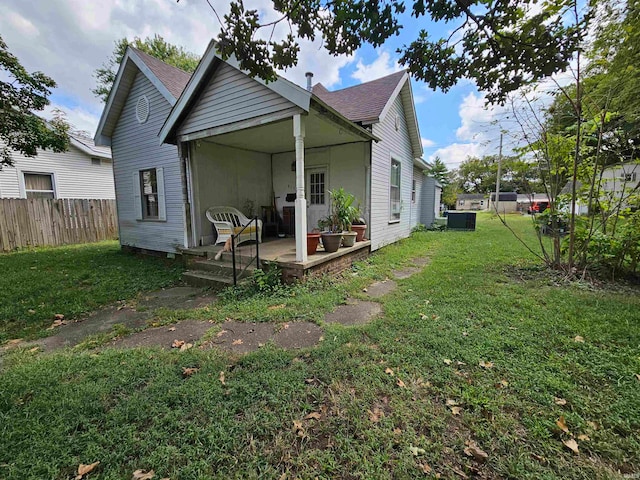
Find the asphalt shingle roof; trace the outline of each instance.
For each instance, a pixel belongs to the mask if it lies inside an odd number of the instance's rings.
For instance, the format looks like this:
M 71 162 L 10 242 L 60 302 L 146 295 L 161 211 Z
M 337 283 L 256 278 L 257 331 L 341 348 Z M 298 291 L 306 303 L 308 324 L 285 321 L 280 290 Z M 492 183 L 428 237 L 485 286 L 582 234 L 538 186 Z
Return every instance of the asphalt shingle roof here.
M 191 76 L 191 74 L 151 56 L 140 50 L 133 47 L 130 48 L 138 55 L 147 66 L 177 100 L 178 99 L 186 86 Z
M 336 91 L 328 91 L 320 82 L 313 87 L 312 92 L 321 100 L 353 122 L 375 121 L 379 118 L 381 113 L 406 71 L 402 71 L 371 81 Z

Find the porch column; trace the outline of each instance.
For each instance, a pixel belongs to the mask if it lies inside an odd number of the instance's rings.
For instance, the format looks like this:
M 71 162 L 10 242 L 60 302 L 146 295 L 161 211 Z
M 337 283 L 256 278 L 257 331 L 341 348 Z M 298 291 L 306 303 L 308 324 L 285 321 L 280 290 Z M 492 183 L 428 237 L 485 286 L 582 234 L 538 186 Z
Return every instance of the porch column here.
M 293 118 L 293 126 L 295 142 L 296 166 L 296 189 L 295 212 L 295 228 L 296 250 L 296 261 L 301 262 L 307 261 L 307 218 L 305 193 L 304 184 L 305 180 L 304 159 L 305 117 L 297 113 Z

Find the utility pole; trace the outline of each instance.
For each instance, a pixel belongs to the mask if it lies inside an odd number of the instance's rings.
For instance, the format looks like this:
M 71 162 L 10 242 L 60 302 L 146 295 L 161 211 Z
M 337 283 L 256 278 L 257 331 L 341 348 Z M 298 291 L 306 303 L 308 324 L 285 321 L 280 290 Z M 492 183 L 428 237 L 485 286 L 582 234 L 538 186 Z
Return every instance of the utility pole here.
M 500 189 L 501 169 L 502 153 L 503 137 L 503 133 L 501 133 L 500 138 L 500 142 L 498 160 L 498 166 L 496 182 L 495 205 L 496 212 L 499 216 L 499 199 Z

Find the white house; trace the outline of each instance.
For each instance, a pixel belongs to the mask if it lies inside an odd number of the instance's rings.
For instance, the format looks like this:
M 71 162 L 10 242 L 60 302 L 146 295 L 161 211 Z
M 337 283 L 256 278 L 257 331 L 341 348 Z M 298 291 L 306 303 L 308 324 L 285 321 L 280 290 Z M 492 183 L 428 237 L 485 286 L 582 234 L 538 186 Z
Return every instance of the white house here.
M 409 75 L 404 71 L 342 90 L 329 91 L 320 84 L 304 89 L 282 78 L 268 83 L 248 77 L 233 59 L 222 61 L 212 41 L 192 76 L 131 47 L 126 51 L 97 130 L 96 144 L 111 147 L 113 154 L 121 244 L 170 254 L 213 243 L 215 233 L 205 215 L 206 208 L 217 205 L 241 208 L 249 200 L 256 206 L 275 205 L 282 219 L 290 213 L 296 240 L 295 261 L 307 263 L 306 236 L 329 209 L 328 190 L 343 187 L 358 198 L 368 225 L 371 251 L 409 235 L 413 225 L 424 217 L 421 210 L 427 184 L 420 137 Z
M 6 166 L 0 170 L 0 198 L 42 198 L 115 199 L 115 193 L 111 154 L 109 147 L 95 145 L 92 139 L 77 135 L 69 135 L 70 146 L 67 151 L 58 153 L 48 150 L 38 150 L 36 157 L 28 157 L 16 152 L 11 153 L 14 164 L 11 168 Z

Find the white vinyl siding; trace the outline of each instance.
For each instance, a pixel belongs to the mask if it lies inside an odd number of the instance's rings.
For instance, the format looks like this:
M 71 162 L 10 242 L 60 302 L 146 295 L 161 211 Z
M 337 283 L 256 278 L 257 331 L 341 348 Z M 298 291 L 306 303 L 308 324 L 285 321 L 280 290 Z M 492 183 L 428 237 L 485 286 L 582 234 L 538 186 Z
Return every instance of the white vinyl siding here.
M 174 252 L 180 247 L 184 246 L 185 238 L 184 201 L 179 158 L 176 145 L 159 145 L 157 135 L 171 108 L 169 103 L 143 74 L 137 73 L 113 134 L 112 143 L 120 235 L 121 244 L 157 251 Z M 165 211 L 159 210 L 158 220 L 164 216 L 165 221 L 141 221 L 142 216 L 139 184 L 134 180 L 139 172 L 148 169 L 155 169 L 158 174 L 158 206 L 165 205 Z M 149 102 L 149 118 L 141 125 L 136 118 L 136 109 L 139 98 L 144 94 Z M 161 201 L 160 185 L 164 185 L 164 201 Z
M 415 202 L 412 201 L 411 210 L 411 228 L 415 227 L 419 223 L 423 223 L 421 219 L 424 208 L 423 199 L 422 197 L 423 193 L 423 178 L 424 176 L 421 169 L 414 166 L 413 171 L 413 182 L 415 182 Z
M 255 80 L 226 63 L 222 63 L 214 73 L 212 78 L 179 128 L 178 134 L 182 135 L 265 115 L 291 108 L 295 105 Z
M 114 199 L 115 195 L 112 164 L 109 160 L 102 161 L 100 165 L 93 165 L 91 157 L 73 146 L 69 146 L 69 151 L 58 153 L 48 150 L 38 150 L 37 157 L 26 157 L 15 152 L 11 153 L 14 163 L 13 167 L 3 167 L 0 171 L 0 198 L 26 198 L 26 192 L 24 186 L 24 173 L 48 174 L 53 176 L 55 194 L 56 198 L 107 199 Z
M 373 250 L 394 242 L 409 235 L 411 230 L 411 195 L 413 172 L 413 153 L 400 94 L 398 95 L 382 122 L 373 125 L 373 134 L 382 139 L 381 142 L 372 142 L 370 235 Z M 401 164 L 400 193 L 400 217 L 398 222 L 388 223 L 391 216 L 390 205 L 390 166 L 391 158 L 397 159 Z M 398 117 L 398 129 L 394 128 Z

